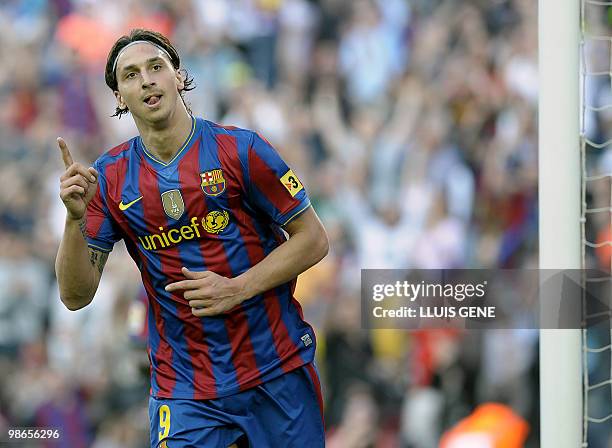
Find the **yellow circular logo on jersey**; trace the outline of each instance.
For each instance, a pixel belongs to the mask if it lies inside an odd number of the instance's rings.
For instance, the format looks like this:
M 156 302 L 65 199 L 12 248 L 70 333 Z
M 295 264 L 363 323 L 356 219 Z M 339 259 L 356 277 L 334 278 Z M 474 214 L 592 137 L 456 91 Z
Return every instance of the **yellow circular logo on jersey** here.
M 207 214 L 202 223 L 204 228 L 208 233 L 217 234 L 224 230 L 227 226 L 229 222 L 229 213 L 226 211 L 212 211 Z

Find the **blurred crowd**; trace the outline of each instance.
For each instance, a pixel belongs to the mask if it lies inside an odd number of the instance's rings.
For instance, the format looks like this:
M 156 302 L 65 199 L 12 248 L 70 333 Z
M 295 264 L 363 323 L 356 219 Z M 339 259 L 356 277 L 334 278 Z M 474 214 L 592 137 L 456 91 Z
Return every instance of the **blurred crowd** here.
M 538 447 L 537 332 L 524 330 L 491 332 L 362 330 L 360 319 L 360 268 L 537 268 L 537 13 L 533 0 L 4 0 L 0 6 L 0 314 L 0 433 L 8 426 L 62 427 L 65 447 L 145 447 L 148 440 L 148 365 L 140 331 L 144 311 L 139 275 L 121 243 L 111 254 L 94 303 L 72 314 L 59 301 L 53 265 L 64 222 L 64 209 L 58 195 L 62 165 L 55 139 L 64 136 L 76 160 L 86 163 L 137 133 L 131 117 L 111 118 L 116 100 L 104 83 L 103 66 L 113 40 L 133 27 L 149 27 L 166 33 L 179 49 L 183 66 L 195 79 L 197 88 L 185 96 L 193 113 L 214 121 L 258 130 L 269 139 L 302 180 L 331 238 L 329 257 L 300 277 L 296 294 L 317 331 L 319 367 L 324 387 L 328 444 L 331 448 L 436 447 L 443 433 L 485 401 L 505 403 L 530 424 L 529 446 Z

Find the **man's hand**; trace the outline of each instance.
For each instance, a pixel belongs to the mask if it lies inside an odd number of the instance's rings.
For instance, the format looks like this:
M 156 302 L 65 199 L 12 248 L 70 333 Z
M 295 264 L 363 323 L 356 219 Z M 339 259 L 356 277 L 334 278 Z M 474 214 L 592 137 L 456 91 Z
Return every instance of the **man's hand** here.
M 98 177 L 97 171 L 92 167 L 86 168 L 79 163 L 75 163 L 65 142 L 60 136 L 57 140 L 61 152 L 66 171 L 60 178 L 60 196 L 67 210 L 68 219 L 79 220 L 84 216 L 87 206 L 95 194 L 97 189 Z
M 210 271 L 197 272 L 191 271 L 183 267 L 182 272 L 187 279 L 169 284 L 164 289 L 169 292 L 184 291 L 183 296 L 189 303 L 192 309 L 192 314 L 198 317 L 213 316 L 225 313 L 249 298 L 243 281 L 238 277 L 231 279 L 222 276 Z

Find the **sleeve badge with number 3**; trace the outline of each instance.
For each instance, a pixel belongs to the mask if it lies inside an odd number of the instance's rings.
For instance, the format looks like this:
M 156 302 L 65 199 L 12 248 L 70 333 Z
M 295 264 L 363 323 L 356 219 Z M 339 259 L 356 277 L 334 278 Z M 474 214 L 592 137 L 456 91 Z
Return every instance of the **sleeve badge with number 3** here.
M 292 196 L 293 198 L 299 192 L 303 189 L 303 186 L 297 177 L 290 169 L 286 174 L 281 177 L 280 180 L 283 185 Z

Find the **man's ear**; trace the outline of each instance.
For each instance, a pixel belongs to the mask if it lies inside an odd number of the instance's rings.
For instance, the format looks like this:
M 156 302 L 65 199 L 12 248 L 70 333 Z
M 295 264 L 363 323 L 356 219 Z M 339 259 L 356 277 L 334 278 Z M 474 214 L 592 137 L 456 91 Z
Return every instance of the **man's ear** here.
M 117 101 L 117 107 L 123 110 L 127 110 L 128 109 L 127 106 L 123 100 L 123 99 L 119 91 L 114 91 L 115 96 Z
M 175 71 L 177 83 L 177 88 L 179 92 L 183 90 L 185 86 L 185 79 L 183 74 L 179 69 L 175 70 Z

